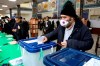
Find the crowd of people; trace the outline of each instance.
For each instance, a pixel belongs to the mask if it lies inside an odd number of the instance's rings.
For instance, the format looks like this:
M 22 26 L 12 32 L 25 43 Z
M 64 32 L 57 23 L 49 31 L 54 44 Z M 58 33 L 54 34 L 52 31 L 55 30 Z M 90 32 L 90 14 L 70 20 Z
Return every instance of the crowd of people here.
M 60 23 L 58 19 L 58 21 L 56 21 L 56 26 L 54 21 L 53 18 L 51 22 L 50 17 L 47 16 L 42 19 L 38 19 L 38 28 L 42 31 L 43 31 L 44 34 L 50 33 L 52 31 L 57 27 L 58 27 Z
M 76 49 L 81 51 L 85 51 L 91 49 L 93 45 L 93 39 L 90 31 L 88 27 L 87 28 L 87 23 L 83 23 L 86 21 L 82 21 L 79 16 L 77 16 L 76 12 L 73 6 L 73 3 L 69 1 L 67 1 L 64 5 L 62 10 L 61 11 L 60 15 L 61 17 L 60 21 L 60 25 L 54 30 L 53 31 L 48 33 L 45 35 L 44 36 L 43 42 L 51 41 L 55 39 L 57 39 L 57 44 L 58 42 L 56 50 L 58 51 L 59 50 L 63 48 L 71 48 Z
M 29 25 L 27 21 L 26 22 L 25 18 L 20 17 L 10 18 L 7 16 L 3 17 L 2 17 L 0 21 L 0 31 L 4 32 L 8 34 L 12 34 L 13 35 L 15 40 L 17 40 L 17 41 L 21 39 L 25 39 L 29 37 L 28 35 Z
M 57 49 L 58 50 L 60 50 L 62 46 L 63 47 L 68 47 L 84 51 L 89 49 L 91 48 L 93 44 L 93 40 L 90 32 L 87 26 L 88 26 L 88 22 L 89 24 L 88 20 L 84 19 L 81 20 L 76 14 L 75 10 L 71 2 L 69 1 L 67 2 L 66 2 L 61 11 L 61 17 L 60 21 L 55 22 L 57 23 L 57 27 L 55 29 L 54 21 L 50 22 L 52 21 L 50 21 L 48 16 L 42 19 L 38 19 L 38 28 L 43 31 L 45 37 L 43 41 L 44 42 L 55 39 L 58 39 L 57 44 L 58 42 Z M 16 40 L 25 39 L 27 38 L 25 37 L 28 37 L 29 24 L 28 23 L 25 19 L 26 18 L 18 17 L 14 18 L 16 19 L 12 19 L 7 16 L 3 17 L 2 18 L 0 21 L 0 30 L 1 28 L 2 32 L 8 33 L 6 34 L 12 34 Z M 90 28 L 90 23 L 89 26 Z

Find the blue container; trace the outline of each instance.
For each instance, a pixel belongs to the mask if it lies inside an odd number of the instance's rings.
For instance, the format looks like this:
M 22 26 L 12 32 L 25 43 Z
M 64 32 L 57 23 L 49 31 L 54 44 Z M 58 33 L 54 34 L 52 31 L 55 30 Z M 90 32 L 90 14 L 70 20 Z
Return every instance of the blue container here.
M 56 43 L 54 42 L 46 42 L 43 44 L 39 44 L 36 42 L 31 43 L 27 43 L 24 41 L 34 40 L 38 38 L 31 38 L 29 39 L 19 40 L 19 42 L 18 42 L 20 45 L 22 47 L 26 50 L 31 53 L 39 52 L 41 47 L 43 51 L 44 50 L 48 49 L 52 47 L 56 47 Z
M 94 55 L 87 53 L 75 50 L 73 49 L 67 48 L 62 50 L 61 50 L 52 54 L 50 54 L 46 56 L 45 56 L 43 61 L 46 66 L 83 66 L 85 62 L 89 61 L 92 57 L 93 58 L 100 60 L 100 58 Z
M 43 61 L 44 56 L 45 56 L 51 53 L 56 51 L 56 43 L 54 42 L 47 42 L 43 44 L 38 44 L 38 42 L 37 38 L 29 38 L 31 39 L 20 40 L 19 43 L 21 47 L 22 58 L 24 66 L 44 66 Z M 35 42 L 32 40 L 37 40 Z M 32 42 L 30 44 L 29 40 L 30 41 Z M 26 42 L 27 40 L 28 42 Z

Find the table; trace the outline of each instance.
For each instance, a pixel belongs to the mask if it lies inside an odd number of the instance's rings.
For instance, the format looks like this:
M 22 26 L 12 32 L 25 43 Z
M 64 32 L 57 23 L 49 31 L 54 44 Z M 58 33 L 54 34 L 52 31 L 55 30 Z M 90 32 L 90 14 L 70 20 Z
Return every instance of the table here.
M 13 38 L 13 37 L 6 37 L 7 34 L 2 35 L 2 33 L 0 33 L 0 48 L 2 51 L 0 51 L 0 66 L 2 66 L 2 64 L 6 64 L 6 63 L 9 63 L 10 60 L 17 58 L 21 56 L 21 51 L 20 51 L 20 47 L 19 44 L 14 44 L 14 45 L 9 44 L 10 41 L 14 40 L 14 39 L 9 39 L 9 38 Z M 9 40 L 8 39 L 9 39 Z

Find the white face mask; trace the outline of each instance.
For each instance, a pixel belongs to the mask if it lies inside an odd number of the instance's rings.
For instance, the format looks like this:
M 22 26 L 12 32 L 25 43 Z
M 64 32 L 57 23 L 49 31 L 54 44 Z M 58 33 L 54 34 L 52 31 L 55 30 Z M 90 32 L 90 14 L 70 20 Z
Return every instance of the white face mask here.
M 8 20 L 6 19 L 5 18 L 5 22 L 8 23 Z
M 67 27 L 69 23 L 68 21 L 64 20 L 60 20 L 60 25 L 64 27 Z

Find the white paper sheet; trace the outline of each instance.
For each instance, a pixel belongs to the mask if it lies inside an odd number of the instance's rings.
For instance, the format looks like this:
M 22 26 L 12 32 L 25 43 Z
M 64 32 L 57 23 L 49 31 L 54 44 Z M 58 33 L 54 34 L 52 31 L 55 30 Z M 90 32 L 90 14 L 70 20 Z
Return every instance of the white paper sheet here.
M 26 43 L 32 43 L 37 42 L 37 39 L 33 40 L 23 41 Z
M 43 42 L 44 36 L 38 36 L 40 37 L 36 37 L 38 38 L 33 40 L 23 41 L 26 43 L 32 43 L 37 42 L 39 44 L 43 44 Z
M 82 66 L 100 66 L 100 60 L 92 58 L 87 62 Z

